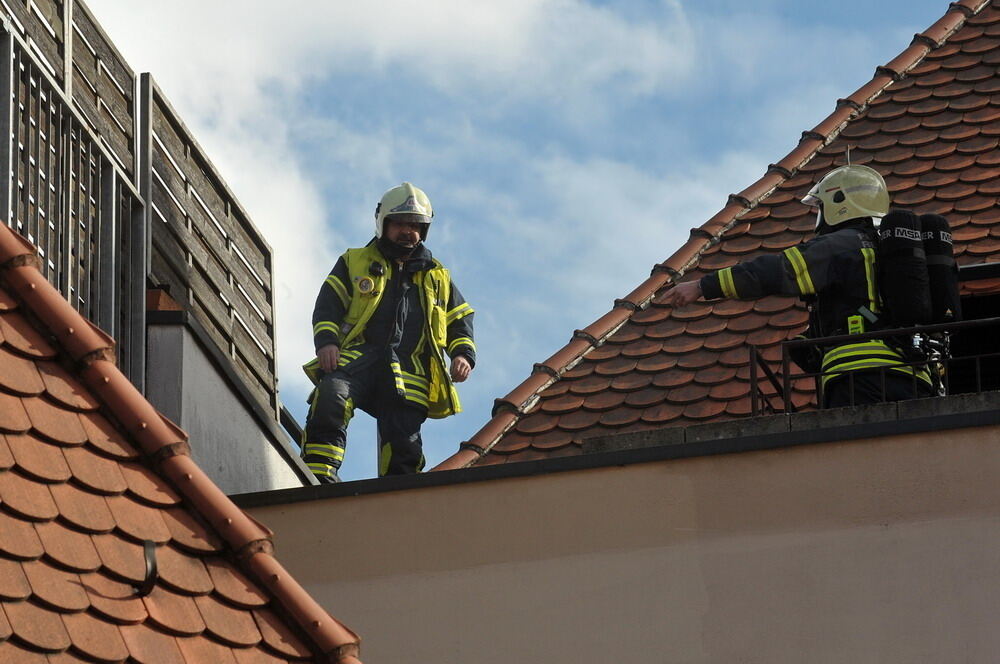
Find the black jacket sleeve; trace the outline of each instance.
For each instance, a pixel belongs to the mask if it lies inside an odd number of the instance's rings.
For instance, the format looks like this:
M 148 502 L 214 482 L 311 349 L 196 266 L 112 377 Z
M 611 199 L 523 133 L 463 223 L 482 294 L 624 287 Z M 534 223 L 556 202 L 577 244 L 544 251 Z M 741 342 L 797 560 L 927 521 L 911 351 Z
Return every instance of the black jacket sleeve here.
M 313 324 L 314 346 L 317 351 L 323 346 L 331 344 L 340 345 L 340 329 L 353 295 L 353 285 L 350 280 L 345 259 L 341 256 L 321 287 L 315 303 L 312 319 Z
M 755 299 L 769 295 L 803 296 L 816 294 L 825 289 L 835 277 L 835 264 L 839 255 L 852 251 L 858 242 L 856 232 L 839 232 L 816 237 L 804 243 L 787 249 L 780 254 L 763 255 L 701 278 L 702 295 L 708 300 L 723 297 L 742 299 Z
M 473 325 L 474 309 L 467 303 L 456 285 L 452 281 L 446 315 L 447 329 L 447 351 L 449 356 L 453 358 L 459 355 L 465 356 L 474 368 L 476 360 L 476 347 L 474 341 Z

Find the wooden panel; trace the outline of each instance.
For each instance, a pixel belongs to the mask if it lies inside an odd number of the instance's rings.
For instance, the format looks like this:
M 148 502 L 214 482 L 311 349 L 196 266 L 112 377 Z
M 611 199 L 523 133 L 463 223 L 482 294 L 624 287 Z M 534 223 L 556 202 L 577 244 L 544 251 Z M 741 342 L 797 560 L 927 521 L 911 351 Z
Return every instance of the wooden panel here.
M 61 85 L 64 77 L 63 23 L 62 19 L 63 9 L 62 2 L 55 0 L 29 0 L 28 4 L 29 10 L 26 26 L 30 45 L 38 50 L 33 54 L 44 59 L 42 63 L 47 72 Z
M 135 74 L 79 2 L 74 2 L 74 36 L 73 55 L 74 77 L 73 96 L 74 102 L 93 124 L 98 134 L 104 138 L 110 150 L 128 175 L 134 178 L 135 174 L 134 140 L 135 136 L 135 97 L 134 92 Z

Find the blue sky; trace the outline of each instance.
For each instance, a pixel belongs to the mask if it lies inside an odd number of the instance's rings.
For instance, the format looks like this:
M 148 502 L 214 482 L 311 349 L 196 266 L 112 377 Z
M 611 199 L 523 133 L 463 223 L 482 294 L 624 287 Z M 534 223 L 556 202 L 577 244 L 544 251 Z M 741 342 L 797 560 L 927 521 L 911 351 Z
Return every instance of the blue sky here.
M 312 356 L 310 314 L 320 283 L 344 248 L 364 245 L 373 233 L 372 211 L 382 191 L 406 179 L 426 190 L 437 210 L 428 245 L 453 271 L 454 279 L 475 309 L 479 366 L 461 390 L 465 413 L 423 427 L 429 466 L 444 459 L 488 420 L 492 403 L 528 377 L 533 363 L 543 361 L 648 276 L 651 266 L 671 255 L 697 227 L 794 147 L 801 133 L 832 113 L 837 98 L 851 94 L 947 10 L 948 0 L 741 0 L 536 0 L 349 3 L 173 0 L 169 14 L 155 0 L 89 0 L 89 6 L 136 71 L 151 71 L 275 250 L 280 398 L 302 422 L 307 384 L 298 367 Z M 371 419 L 360 412 L 352 426 L 343 478 L 369 478 L 375 474 L 375 434 Z

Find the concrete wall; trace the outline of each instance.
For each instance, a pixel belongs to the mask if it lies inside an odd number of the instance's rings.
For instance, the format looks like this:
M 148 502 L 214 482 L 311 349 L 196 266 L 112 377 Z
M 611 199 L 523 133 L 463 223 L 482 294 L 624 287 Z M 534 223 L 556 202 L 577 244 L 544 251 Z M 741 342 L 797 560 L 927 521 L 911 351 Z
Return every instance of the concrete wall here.
M 362 636 L 365 662 L 437 662 L 491 664 L 515 662 L 718 663 L 993 662 L 1000 647 L 1000 630 L 995 629 L 1000 564 L 1000 427 L 979 427 L 934 434 L 918 434 L 647 463 L 253 507 L 251 513 L 274 530 L 281 561 L 325 607 Z
M 294 470 L 288 457 L 295 453 L 282 454 L 272 435 L 264 429 L 250 411 L 233 391 L 229 383 L 215 367 L 184 325 L 153 325 L 148 327 L 147 372 L 147 398 L 162 412 L 189 433 L 193 457 L 205 472 L 228 494 L 302 486 L 303 482 Z

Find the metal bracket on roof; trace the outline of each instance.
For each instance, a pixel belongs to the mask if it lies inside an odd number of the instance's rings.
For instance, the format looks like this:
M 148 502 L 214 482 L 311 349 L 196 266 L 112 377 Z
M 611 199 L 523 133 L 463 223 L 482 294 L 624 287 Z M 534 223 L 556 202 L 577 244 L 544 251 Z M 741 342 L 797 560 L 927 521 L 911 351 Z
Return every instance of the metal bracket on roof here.
M 849 106 L 855 110 L 860 110 L 862 105 L 848 98 L 838 98 L 836 104 L 837 109 L 843 108 L 845 106 Z
M 594 346 L 598 345 L 598 339 L 586 331 L 577 329 L 578 330 L 574 330 L 572 337 L 574 339 L 583 339 L 587 341 Z M 616 306 L 618 301 L 616 299 Z
M 143 540 L 143 550 L 145 565 L 145 575 L 141 584 L 136 587 L 136 597 L 146 597 L 151 593 L 155 586 L 158 576 L 158 566 L 156 554 L 156 543 L 151 540 Z
M 827 136 L 818 132 L 812 130 L 802 131 L 800 142 L 807 140 L 819 140 L 823 142 L 827 141 Z
M 625 308 L 631 311 L 637 311 L 640 307 L 633 302 L 622 298 L 618 298 L 614 300 L 613 308 Z
M 699 237 L 707 239 L 713 239 L 715 236 L 711 232 L 699 227 L 691 229 L 690 234 L 691 238 Z

